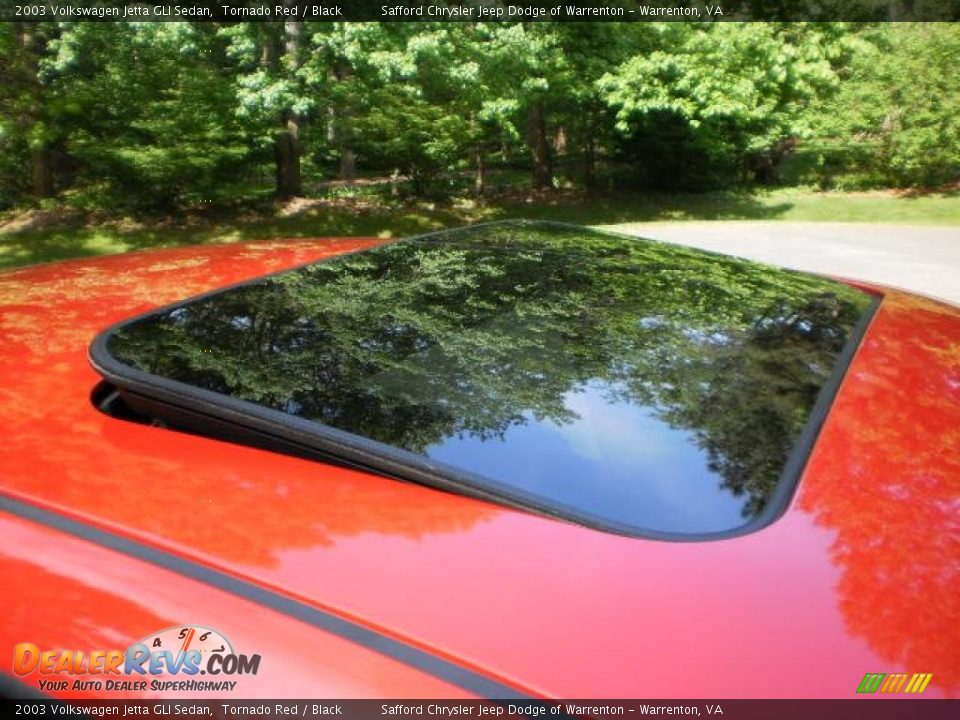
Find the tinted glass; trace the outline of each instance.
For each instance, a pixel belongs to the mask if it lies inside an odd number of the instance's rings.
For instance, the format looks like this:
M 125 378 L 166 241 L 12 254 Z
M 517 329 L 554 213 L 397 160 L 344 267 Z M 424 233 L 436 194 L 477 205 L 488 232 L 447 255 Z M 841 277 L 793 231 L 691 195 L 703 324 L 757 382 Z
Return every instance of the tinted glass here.
M 561 226 L 510 223 L 467 228 L 396 243 L 302 268 L 165 310 L 114 331 L 106 346 L 116 360 L 152 374 L 346 431 L 445 464 L 447 474 L 470 473 L 470 483 L 516 490 L 542 504 L 643 531 L 702 534 L 736 529 L 762 512 L 852 329 L 871 303 L 869 295 L 832 281 L 674 246 Z

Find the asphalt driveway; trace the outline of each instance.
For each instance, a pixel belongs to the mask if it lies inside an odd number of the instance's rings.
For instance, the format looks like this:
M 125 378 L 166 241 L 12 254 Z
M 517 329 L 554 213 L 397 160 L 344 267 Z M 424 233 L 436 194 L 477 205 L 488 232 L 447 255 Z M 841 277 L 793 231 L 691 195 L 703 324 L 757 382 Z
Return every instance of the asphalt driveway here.
M 635 223 L 607 226 L 613 230 L 739 256 L 797 269 L 870 281 L 906 289 L 960 305 L 960 226 L 922 226 L 839 223 L 751 222 L 704 222 Z

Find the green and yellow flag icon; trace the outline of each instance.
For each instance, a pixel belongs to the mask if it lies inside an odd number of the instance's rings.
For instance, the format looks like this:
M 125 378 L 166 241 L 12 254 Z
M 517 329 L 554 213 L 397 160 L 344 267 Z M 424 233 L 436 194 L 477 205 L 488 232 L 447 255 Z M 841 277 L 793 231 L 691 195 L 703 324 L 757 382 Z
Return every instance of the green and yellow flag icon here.
M 932 678 L 932 673 L 915 673 L 911 675 L 907 673 L 866 673 L 857 689 L 856 693 L 901 693 L 923 693 Z

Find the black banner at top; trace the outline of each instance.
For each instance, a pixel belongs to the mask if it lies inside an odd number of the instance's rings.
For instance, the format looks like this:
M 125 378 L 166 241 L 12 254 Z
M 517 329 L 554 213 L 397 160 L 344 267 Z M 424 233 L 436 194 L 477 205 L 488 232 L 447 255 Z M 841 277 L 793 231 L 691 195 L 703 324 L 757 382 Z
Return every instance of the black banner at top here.
M 635 720 L 647 715 L 728 720 L 767 720 L 771 718 L 816 718 L 820 720 L 954 720 L 958 709 L 957 700 L 699 700 L 672 699 L 646 700 L 371 700 L 261 699 L 257 700 L 144 698 L 139 700 L 52 700 L 48 699 L 0 700 L 0 709 L 10 716 L 97 718 L 107 716 L 158 719 L 199 717 L 220 718 L 289 718 L 364 720 L 595 720 L 608 717 Z
M 460 22 L 651 22 L 674 21 L 699 22 L 734 21 L 845 21 L 863 22 L 914 21 L 955 21 L 960 19 L 960 0 L 271 0 L 187 0 L 155 3 L 139 1 L 106 0 L 0 0 L 0 21 L 25 22 L 56 21 L 198 21 L 221 22 L 360 21 L 414 22 L 433 21 Z

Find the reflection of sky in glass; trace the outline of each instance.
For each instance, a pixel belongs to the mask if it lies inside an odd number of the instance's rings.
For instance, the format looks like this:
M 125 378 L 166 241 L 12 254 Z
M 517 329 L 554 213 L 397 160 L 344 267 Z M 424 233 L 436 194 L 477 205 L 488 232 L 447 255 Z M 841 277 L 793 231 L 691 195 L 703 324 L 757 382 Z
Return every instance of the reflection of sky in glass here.
M 579 509 L 616 521 L 667 532 L 719 532 L 743 525 L 743 500 L 720 488 L 723 477 L 707 468 L 707 453 L 698 448 L 692 432 L 673 428 L 657 418 L 653 410 L 634 403 L 610 402 L 610 386 L 593 382 L 579 392 L 566 393 L 564 406 L 578 417 L 570 423 L 559 425 L 549 420 L 539 421 L 528 415 L 525 424 L 509 428 L 502 438 L 483 440 L 474 435 L 454 436 L 427 447 L 427 456 Z

